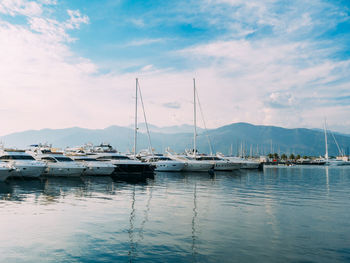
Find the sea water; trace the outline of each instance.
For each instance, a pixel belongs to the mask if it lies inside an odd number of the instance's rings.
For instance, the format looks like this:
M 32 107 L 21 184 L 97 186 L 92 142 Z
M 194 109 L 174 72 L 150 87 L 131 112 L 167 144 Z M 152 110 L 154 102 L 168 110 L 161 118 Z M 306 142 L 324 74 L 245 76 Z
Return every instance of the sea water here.
M 219 172 L 212 175 L 205 173 L 156 173 L 154 180 L 132 184 L 114 181 L 111 177 L 55 178 L 36 180 L 11 180 L 5 183 L 0 183 L 0 262 L 350 262 L 350 167 L 274 167 L 266 168 L 262 171 L 249 171 Z

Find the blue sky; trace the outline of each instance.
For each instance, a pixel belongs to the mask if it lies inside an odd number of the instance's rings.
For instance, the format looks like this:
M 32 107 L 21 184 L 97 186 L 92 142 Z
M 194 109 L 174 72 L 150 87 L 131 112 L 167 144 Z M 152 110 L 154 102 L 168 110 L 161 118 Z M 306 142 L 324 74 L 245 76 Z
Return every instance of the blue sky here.
M 305 1 L 256 0 L 146 1 L 77 0 L 73 1 L 35 0 L 0 0 L 0 76 L 2 80 L 0 96 L 6 99 L 0 107 L 0 112 L 7 125 L 1 129 L 0 134 L 29 129 L 75 127 L 102 128 L 112 125 L 127 125 L 132 123 L 135 78 L 139 77 L 149 121 L 162 127 L 192 122 L 191 103 L 192 78 L 196 77 L 197 85 L 207 124 L 211 128 L 239 121 L 287 127 L 322 127 L 322 121 L 326 116 L 331 128 L 338 131 L 350 133 L 350 122 L 348 115 L 350 108 L 350 49 L 350 2 L 313 0 Z M 48 106 L 57 110 L 48 112 Z

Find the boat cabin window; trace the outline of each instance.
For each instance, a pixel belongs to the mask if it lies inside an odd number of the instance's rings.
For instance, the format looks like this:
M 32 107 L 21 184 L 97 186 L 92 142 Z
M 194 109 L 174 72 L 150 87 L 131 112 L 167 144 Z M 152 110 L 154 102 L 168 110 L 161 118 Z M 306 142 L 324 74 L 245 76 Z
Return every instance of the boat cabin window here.
M 57 162 L 54 158 L 50 157 L 44 157 L 42 158 L 41 159 L 41 160 L 51 162 Z
M 129 160 L 130 158 L 126 156 L 100 156 L 102 157 L 98 157 L 97 159 L 102 160 Z
M 74 161 L 98 161 L 96 159 L 92 158 L 75 158 Z
M 220 158 L 216 157 L 212 156 L 214 157 L 206 156 L 208 157 L 197 157 L 197 160 L 220 160 Z
M 130 158 L 126 156 L 112 156 L 112 159 L 115 160 L 129 160 Z
M 5 155 L 0 157 L 0 160 L 35 160 L 32 156 L 28 155 Z
M 177 156 L 176 158 L 180 160 L 187 161 L 192 159 L 188 157 L 187 158 L 182 156 L 181 156 Z
M 150 162 L 165 161 L 169 161 L 173 160 L 167 157 L 153 157 L 155 158 L 150 158 L 149 160 Z
M 67 157 L 59 156 L 61 157 L 55 157 L 56 160 L 60 162 L 73 162 L 73 160 L 71 158 Z

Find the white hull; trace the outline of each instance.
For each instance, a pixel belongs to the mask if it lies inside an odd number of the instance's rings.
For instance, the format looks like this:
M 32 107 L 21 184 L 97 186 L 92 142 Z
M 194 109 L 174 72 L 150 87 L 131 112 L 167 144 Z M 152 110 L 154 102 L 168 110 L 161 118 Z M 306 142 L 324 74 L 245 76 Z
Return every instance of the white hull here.
M 102 167 L 98 166 L 86 166 L 86 170 L 83 173 L 83 175 L 97 175 L 106 176 L 110 175 L 114 172 L 115 168 L 115 166 Z
M 236 163 L 228 162 L 216 162 L 214 166 L 214 170 L 219 171 L 229 171 L 236 170 L 240 169 L 240 164 Z
M 241 164 L 241 169 L 258 169 L 259 167 L 259 163 L 251 162 L 244 162 L 242 163 Z
M 326 164 L 324 165 L 333 166 L 339 166 L 350 165 L 350 162 L 346 161 L 338 160 L 333 160 L 329 161 L 326 161 Z
M 17 177 L 32 178 L 36 178 L 41 176 L 44 172 L 46 167 L 44 166 L 39 166 L 20 164 L 15 164 L 13 165 L 15 169 L 11 174 L 12 177 Z
M 232 163 L 237 164 L 240 166 L 240 169 L 258 169 L 260 164 L 257 162 L 238 157 L 223 157 L 219 156 Z
M 77 177 L 82 175 L 84 171 L 85 168 L 81 167 L 72 167 L 56 166 L 49 164 L 44 174 L 48 176 L 54 176 L 73 177 Z
M 182 171 L 187 172 L 199 172 L 208 171 L 213 168 L 213 164 L 209 163 L 199 162 L 201 161 L 196 162 L 191 161 L 187 162 L 186 162 Z
M 152 162 L 152 164 L 156 167 L 155 170 L 156 171 L 164 171 L 175 172 L 182 171 L 185 165 L 185 163 L 172 161 L 160 161 L 156 162 Z

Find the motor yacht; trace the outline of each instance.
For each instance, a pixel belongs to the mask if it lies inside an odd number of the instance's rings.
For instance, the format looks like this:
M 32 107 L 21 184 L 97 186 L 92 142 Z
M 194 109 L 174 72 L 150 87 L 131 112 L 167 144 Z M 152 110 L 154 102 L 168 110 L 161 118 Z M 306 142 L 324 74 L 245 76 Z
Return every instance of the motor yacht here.
M 13 169 L 9 163 L 0 161 L 0 182 L 4 182 L 11 174 L 14 169 Z
M 213 169 L 217 171 L 230 171 L 240 169 L 240 163 L 233 162 L 229 160 L 224 159 L 216 156 L 212 156 L 200 155 L 195 158 L 198 161 L 204 161 L 209 162 L 213 164 Z
M 153 175 L 154 169 L 155 168 L 152 164 L 146 163 L 144 163 L 138 160 L 132 159 L 128 156 L 119 153 L 111 152 L 107 152 L 103 153 L 96 153 L 95 157 L 98 161 L 111 163 L 112 164 L 116 166 L 115 170 L 114 172 L 118 174 L 129 174 L 136 173 L 140 174 L 147 173 L 152 173 Z
M 222 159 L 230 161 L 230 162 L 238 164 L 240 167 L 240 169 L 258 169 L 260 164 L 258 161 L 251 160 L 244 158 L 241 157 L 227 156 L 222 155 L 224 154 L 218 153 L 217 152 L 217 156 Z
M 106 163 L 113 164 L 115 167 L 113 174 L 153 174 L 155 167 L 151 164 L 142 162 L 129 156 L 120 153 L 108 143 L 103 143 L 95 147 L 91 144 L 87 144 L 79 148 L 80 153 L 84 153 L 88 154 L 92 158 L 94 158 L 101 162 Z
M 27 153 L 23 150 L 9 149 L 2 149 L 0 152 L 0 161 L 8 162 L 10 166 L 14 169 L 11 173 L 11 177 L 16 177 L 33 178 L 41 176 L 44 172 L 46 168 L 46 164 L 43 162 L 35 160 L 31 155 Z
M 146 156 L 141 159 L 144 162 L 149 163 L 155 166 L 155 171 L 159 171 L 178 172 L 184 169 L 185 163 L 180 161 L 174 160 L 168 157 L 162 155 L 156 154 L 158 155 L 150 156 Z
M 66 155 L 71 158 L 76 162 L 81 164 L 86 168 L 83 172 L 83 175 L 99 175 L 106 176 L 111 175 L 114 171 L 116 166 L 111 163 L 98 161 L 96 158 L 92 157 L 92 155 Z
M 332 166 L 341 166 L 350 165 L 350 163 L 347 161 L 339 159 L 333 159 L 329 158 L 328 161 L 327 159 L 325 165 Z
M 168 152 L 167 155 L 169 158 L 174 160 L 179 161 L 184 163 L 184 167 L 183 167 L 182 171 L 187 172 L 199 172 L 208 171 L 212 169 L 213 169 L 214 166 L 215 165 L 210 162 L 206 161 L 199 161 L 190 157 L 186 155 L 172 154 Z
M 51 176 L 56 176 L 75 177 L 83 175 L 84 172 L 87 168 L 83 165 L 73 161 L 74 160 L 67 156 L 65 156 L 61 153 L 44 153 L 46 154 L 41 154 L 36 156 L 37 159 L 42 161 L 46 163 L 47 167 L 44 173 L 44 175 Z
M 44 176 L 55 176 L 74 177 L 81 176 L 86 169 L 83 165 L 73 161 L 71 158 L 63 155 L 63 152 L 58 149 L 52 148 L 51 145 L 41 144 L 36 145 L 31 145 L 30 150 L 26 151 L 36 159 L 45 163 L 46 164 L 46 168 L 44 172 Z

